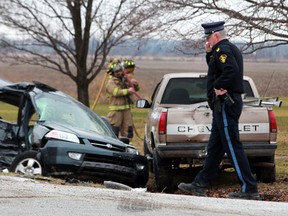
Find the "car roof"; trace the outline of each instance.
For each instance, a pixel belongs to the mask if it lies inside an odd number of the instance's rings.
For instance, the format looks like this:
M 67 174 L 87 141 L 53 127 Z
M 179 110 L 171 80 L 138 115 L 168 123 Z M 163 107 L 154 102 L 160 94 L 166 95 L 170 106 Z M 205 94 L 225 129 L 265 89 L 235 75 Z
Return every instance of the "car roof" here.
M 3 91 L 23 92 L 31 91 L 35 89 L 36 88 L 42 91 L 46 92 L 50 91 L 54 92 L 58 91 L 58 90 L 45 84 L 35 81 L 31 82 L 27 82 L 11 83 L 7 85 L 3 86 L 0 86 L 0 90 Z
M 9 81 L 1 78 L 0 81 L 0 86 L 4 86 L 12 84 L 13 83 Z
M 22 98 L 18 96 L 27 95 L 25 96 L 30 95 L 30 98 L 32 95 L 36 95 L 40 93 L 45 92 L 54 93 L 61 96 L 68 97 L 63 93 L 53 88 L 42 83 L 36 82 L 21 82 L 17 83 L 10 83 L 9 85 L 1 86 L 0 85 L 0 89 L 1 101 L 5 101 L 5 102 L 15 106 L 19 106 L 19 100 Z M 29 93 L 31 92 L 32 94 Z
M 68 95 L 54 88 L 42 83 L 35 81 L 31 82 L 23 82 L 15 83 L 8 85 L 4 86 L 0 86 L 0 94 L 6 94 L 5 102 L 6 100 L 6 102 L 11 104 L 16 105 L 19 103 L 18 99 L 13 96 L 20 95 L 30 95 L 30 97 L 33 97 L 44 92 L 47 93 L 59 96 L 65 98 L 69 98 L 72 100 L 76 101 L 75 99 Z M 1 99 L 4 101 L 4 98 Z

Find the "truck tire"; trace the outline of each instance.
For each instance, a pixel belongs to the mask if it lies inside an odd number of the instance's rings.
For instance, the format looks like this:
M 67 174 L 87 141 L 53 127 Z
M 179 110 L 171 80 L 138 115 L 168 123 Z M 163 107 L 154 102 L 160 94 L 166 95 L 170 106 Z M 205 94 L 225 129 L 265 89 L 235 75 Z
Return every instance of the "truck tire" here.
M 39 161 L 38 161 L 36 157 L 37 155 L 37 151 L 27 151 L 20 154 L 13 160 L 13 161 L 10 167 L 10 172 L 13 172 L 28 175 L 32 176 L 37 175 L 41 175 L 43 174 L 43 170 L 41 165 Z
M 256 172 L 257 180 L 261 181 L 259 182 L 267 183 L 271 183 L 276 181 L 276 169 L 275 167 L 273 168 L 261 168 Z
M 162 159 L 159 155 L 156 149 L 157 148 L 154 148 L 153 159 L 154 176 L 155 176 L 156 189 L 158 192 L 173 193 L 174 191 L 173 176 L 172 172 L 172 168 L 171 161 L 168 159 Z
M 271 183 L 276 181 L 276 167 L 274 166 L 272 167 L 259 167 L 256 171 L 256 176 L 258 181 L 265 183 Z M 274 163 L 275 161 L 274 156 L 270 156 L 265 162 L 270 163 Z

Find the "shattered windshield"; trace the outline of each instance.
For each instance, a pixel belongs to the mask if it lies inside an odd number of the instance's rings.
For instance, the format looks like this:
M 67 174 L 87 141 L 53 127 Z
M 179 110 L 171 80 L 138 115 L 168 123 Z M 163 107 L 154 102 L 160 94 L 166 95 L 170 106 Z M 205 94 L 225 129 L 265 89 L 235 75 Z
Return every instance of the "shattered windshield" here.
M 95 132 L 100 135 L 111 136 L 111 133 L 107 126 L 103 122 L 99 116 L 94 113 L 87 107 L 79 103 L 77 103 L 69 98 L 63 97 L 49 93 L 42 93 L 35 98 L 35 101 L 37 112 L 39 115 L 39 121 L 50 121 L 55 122 L 64 126 L 76 128 L 86 131 Z

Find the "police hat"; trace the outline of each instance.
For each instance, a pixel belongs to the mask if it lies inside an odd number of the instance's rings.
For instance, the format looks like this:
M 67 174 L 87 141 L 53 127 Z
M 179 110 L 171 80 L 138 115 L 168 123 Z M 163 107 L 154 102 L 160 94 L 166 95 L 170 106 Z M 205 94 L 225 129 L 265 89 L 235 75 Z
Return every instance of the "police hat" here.
M 226 22 L 222 21 L 217 21 L 219 22 L 216 22 L 204 23 L 200 25 L 204 28 L 204 36 L 202 37 L 207 37 L 211 34 L 215 32 L 216 32 L 220 31 L 224 29 L 224 23 Z

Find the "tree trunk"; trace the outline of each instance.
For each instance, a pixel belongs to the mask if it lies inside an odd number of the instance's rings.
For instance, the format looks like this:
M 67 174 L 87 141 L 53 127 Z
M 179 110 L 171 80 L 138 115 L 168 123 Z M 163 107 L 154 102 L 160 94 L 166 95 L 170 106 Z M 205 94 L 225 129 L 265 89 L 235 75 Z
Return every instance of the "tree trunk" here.
M 78 100 L 84 104 L 85 105 L 89 107 L 90 107 L 89 100 L 89 93 L 88 88 L 89 90 L 89 85 L 86 81 L 88 80 L 83 81 L 85 82 L 81 81 L 83 82 L 76 82 L 77 86 L 77 88 Z

